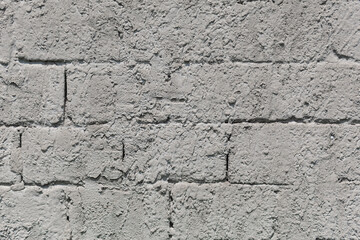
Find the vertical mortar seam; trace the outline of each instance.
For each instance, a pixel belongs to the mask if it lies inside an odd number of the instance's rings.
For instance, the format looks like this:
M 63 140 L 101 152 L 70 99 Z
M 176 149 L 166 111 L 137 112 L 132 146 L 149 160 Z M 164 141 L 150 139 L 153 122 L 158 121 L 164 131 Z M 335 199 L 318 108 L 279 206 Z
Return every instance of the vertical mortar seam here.
M 227 154 L 226 155 L 226 162 L 225 177 L 225 181 L 228 182 L 229 180 L 229 159 L 230 149 L 229 149 Z
M 169 239 L 170 240 L 173 238 L 173 229 L 174 225 L 172 219 L 172 209 L 173 199 L 171 189 L 170 187 L 169 192 L 169 212 L 168 216 L 169 226 L 169 231 L 168 235 Z
M 66 111 L 67 97 L 67 73 L 66 66 L 64 66 L 64 95 L 63 110 L 63 124 L 65 124 L 66 115 Z
M 122 144 L 122 159 L 124 162 L 125 156 L 125 143 L 123 139 Z
M 232 130 L 234 129 L 231 129 L 231 131 L 229 135 L 227 137 L 227 142 L 226 140 L 227 147 L 228 149 L 226 154 L 225 155 L 225 176 L 224 180 L 225 182 L 229 182 L 229 162 L 230 148 L 229 144 L 232 136 Z
M 22 148 L 22 139 L 23 133 L 21 130 L 19 133 L 19 143 L 18 148 Z

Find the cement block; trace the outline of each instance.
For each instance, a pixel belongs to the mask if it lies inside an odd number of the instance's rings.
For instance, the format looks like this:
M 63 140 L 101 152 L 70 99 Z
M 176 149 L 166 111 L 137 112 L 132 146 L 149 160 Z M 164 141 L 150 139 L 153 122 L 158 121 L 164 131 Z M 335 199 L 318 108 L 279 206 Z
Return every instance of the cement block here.
M 53 0 L 44 2 L 22 1 L 13 5 L 18 9 L 15 13 L 15 32 L 17 49 L 21 57 L 28 59 L 55 60 L 87 60 L 92 61 L 125 60 L 158 61 L 175 66 L 183 61 L 214 62 L 227 60 L 238 61 L 272 61 L 299 62 L 323 59 L 332 45 L 332 37 L 336 32 L 335 26 L 351 22 L 337 17 L 336 10 L 340 8 L 346 13 L 356 2 L 338 1 L 333 4 L 329 2 L 292 1 L 198 1 L 190 4 L 186 1 L 110 1 L 77 1 L 69 0 L 63 1 Z M 350 47 L 356 52 L 356 45 L 352 44 Z M 352 29 L 357 25 L 351 25 Z
M 134 191 L 129 190 L 125 191 L 113 189 L 104 189 L 103 186 L 82 188 L 77 191 L 70 192 L 68 196 L 69 204 L 69 216 L 72 232 L 73 239 L 122 239 L 126 240 L 139 239 L 150 239 L 163 240 L 168 239 L 168 197 L 166 189 L 156 189 L 155 187 L 149 186 L 142 190 L 139 189 Z
M 16 164 L 18 159 L 16 159 L 17 156 L 15 152 L 20 146 L 20 133 L 17 129 L 13 128 L 0 127 L 0 183 L 5 184 L 12 184 L 20 180 L 20 170 L 17 168 L 18 164 Z
M 23 163 L 23 176 L 25 182 L 36 183 L 44 185 L 54 182 L 65 182 L 77 184 L 86 179 L 97 179 L 105 183 L 114 182 L 130 185 L 143 182 L 155 182 L 163 179 L 171 181 L 179 181 L 183 180 L 212 182 L 221 180 L 225 178 L 227 150 L 226 146 L 227 138 L 230 133 L 229 127 L 203 124 L 192 126 L 183 126 L 179 124 L 159 125 L 131 126 L 119 124 L 109 129 L 109 125 L 101 127 L 96 126 L 85 129 L 64 127 L 56 128 L 33 128 L 25 130 L 22 138 L 23 143 L 20 154 L 20 158 Z
M 67 220 L 66 193 L 61 188 L 41 189 L 37 187 L 28 187 L 22 191 L 10 191 L 10 187 L 0 187 L 0 238 L 5 239 L 70 239 L 71 233 L 70 224 Z
M 358 204 L 354 202 L 358 198 L 359 186 L 340 183 L 310 184 L 299 187 L 262 185 L 258 186 L 250 185 L 239 185 L 226 183 L 210 184 L 179 183 L 174 186 L 171 193 L 172 199 L 171 209 L 172 233 L 174 239 L 286 239 L 355 239 L 359 237 L 357 230 L 359 227 L 358 223 L 360 218 L 357 212 L 352 210 L 357 208 Z
M 47 66 L 34 64 L 32 65 L 24 65 L 20 64 L 11 66 L 7 68 L 0 66 L 0 86 L 1 90 L 0 97 L 0 123 L 10 125 L 30 124 L 34 123 L 46 125 L 57 124 L 63 119 L 64 95 L 64 68 L 60 66 Z
M 355 180 L 359 180 L 359 170 L 358 166 L 359 156 L 359 127 L 350 125 L 338 125 L 294 124 L 278 124 L 246 124 L 234 126 L 231 141 L 231 147 L 229 157 L 229 176 L 230 182 L 282 184 L 298 184 L 304 181 L 311 183 L 340 182 L 347 179 Z
M 11 57 L 12 51 L 16 48 L 14 47 L 13 28 L 13 22 L 14 10 L 11 6 L 11 2 L 9 1 L 1 1 L 0 4 L 0 64 L 5 64 L 9 63 Z
M 211 123 L 237 122 L 257 120 L 270 121 L 298 119 L 305 121 L 335 122 L 359 120 L 360 98 L 359 91 L 360 87 L 359 70 L 356 65 L 347 63 L 280 64 L 230 64 L 208 65 L 196 64 L 185 67 L 167 78 L 159 68 L 150 66 L 139 66 L 132 68 L 124 64 L 116 65 L 96 65 L 76 66 L 69 68 L 68 73 L 69 101 L 67 105 L 68 115 L 75 124 L 82 125 L 94 123 L 110 122 L 117 118 L 134 119 L 142 123 L 160 123 L 168 120 L 180 122 Z

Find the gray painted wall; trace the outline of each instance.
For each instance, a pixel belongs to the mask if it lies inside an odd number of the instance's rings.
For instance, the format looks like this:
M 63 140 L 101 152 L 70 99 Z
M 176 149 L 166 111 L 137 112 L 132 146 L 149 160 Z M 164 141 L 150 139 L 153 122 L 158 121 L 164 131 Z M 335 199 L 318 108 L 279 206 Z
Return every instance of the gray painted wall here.
M 0 7 L 0 239 L 67 239 L 133 239 L 150 240 L 187 239 L 360 239 L 360 1 L 356 0 L 18 0 L 2 0 Z

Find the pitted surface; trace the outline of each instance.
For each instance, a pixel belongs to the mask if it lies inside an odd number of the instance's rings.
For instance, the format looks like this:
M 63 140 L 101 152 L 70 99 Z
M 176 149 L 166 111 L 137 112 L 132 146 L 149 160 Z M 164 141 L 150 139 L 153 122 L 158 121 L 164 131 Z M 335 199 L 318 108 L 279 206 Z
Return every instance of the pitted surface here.
M 360 239 L 360 85 L 360 2 L 356 0 L 58 0 L 0 0 L 0 240 L 27 240 L 50 239 L 79 240 L 190 239 L 218 240 L 257 239 Z

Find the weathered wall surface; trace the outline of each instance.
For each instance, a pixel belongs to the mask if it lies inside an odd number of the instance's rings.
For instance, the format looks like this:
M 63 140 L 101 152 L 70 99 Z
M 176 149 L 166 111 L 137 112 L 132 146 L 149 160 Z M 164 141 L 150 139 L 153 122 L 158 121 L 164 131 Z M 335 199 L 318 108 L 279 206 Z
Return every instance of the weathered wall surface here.
M 0 239 L 128 240 L 214 239 L 360 239 L 360 2 L 356 0 L 1 0 L 0 8 Z

